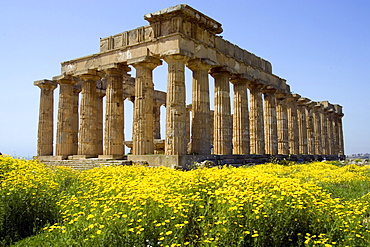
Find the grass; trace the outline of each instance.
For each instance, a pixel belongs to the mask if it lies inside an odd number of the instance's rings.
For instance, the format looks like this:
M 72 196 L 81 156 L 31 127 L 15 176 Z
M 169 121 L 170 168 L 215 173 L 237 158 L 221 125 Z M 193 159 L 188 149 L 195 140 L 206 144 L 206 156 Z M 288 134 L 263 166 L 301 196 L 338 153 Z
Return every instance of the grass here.
M 97 168 L 82 172 L 78 172 L 64 168 L 51 169 L 35 161 L 28 161 L 2 156 L 0 160 L 0 245 L 29 246 L 327 246 L 369 246 L 370 240 L 369 230 L 370 224 L 369 198 L 370 184 L 369 169 L 365 166 L 350 165 L 340 166 L 326 162 L 318 162 L 307 164 L 267 164 L 250 167 L 241 167 L 205 168 L 185 171 L 137 166 L 124 166 Z

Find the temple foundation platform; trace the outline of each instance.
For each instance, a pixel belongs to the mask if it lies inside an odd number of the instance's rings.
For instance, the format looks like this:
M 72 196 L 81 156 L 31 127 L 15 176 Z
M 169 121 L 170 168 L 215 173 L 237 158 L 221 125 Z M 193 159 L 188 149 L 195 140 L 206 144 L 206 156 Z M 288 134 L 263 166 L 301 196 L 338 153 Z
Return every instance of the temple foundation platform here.
M 48 165 L 55 166 L 65 166 L 80 170 L 92 169 L 96 167 L 120 165 L 146 165 L 152 167 L 157 167 L 161 166 L 186 170 L 191 169 L 197 163 L 207 162 L 208 166 L 218 166 L 229 165 L 237 167 L 247 165 L 252 165 L 268 163 L 274 161 L 286 160 L 300 163 L 305 162 L 321 161 L 325 160 L 329 161 L 340 160 L 344 160 L 346 156 L 326 155 L 258 155 L 254 154 L 246 155 L 164 155 L 127 155 L 120 158 L 122 159 L 100 158 L 72 159 L 74 158 L 63 160 L 52 156 L 39 156 L 34 158 Z

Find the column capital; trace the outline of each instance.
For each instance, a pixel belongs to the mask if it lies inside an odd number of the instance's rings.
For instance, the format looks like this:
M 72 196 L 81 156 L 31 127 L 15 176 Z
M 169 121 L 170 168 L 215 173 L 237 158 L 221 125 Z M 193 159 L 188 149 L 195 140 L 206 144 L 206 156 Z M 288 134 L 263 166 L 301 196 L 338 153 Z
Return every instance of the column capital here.
M 191 70 L 193 71 L 200 70 L 209 70 L 215 66 L 216 64 L 217 63 L 209 59 L 205 58 L 196 58 L 198 59 L 193 59 L 188 61 L 187 63 L 187 67 Z
M 311 101 L 307 98 L 302 97 L 297 100 L 298 105 L 302 105 L 302 106 L 307 104 L 307 103 Z
M 293 97 L 295 101 L 298 101 L 299 98 L 300 100 L 301 96 L 302 95 L 297 94 L 293 93 L 295 94 L 292 94 L 292 98 Z
M 73 89 L 74 93 L 80 93 L 82 89 L 81 81 L 77 82 L 79 83 L 74 84 Z
M 109 63 L 111 64 L 99 65 L 98 70 L 99 71 L 103 71 L 103 72 L 107 71 L 111 69 L 114 71 L 114 70 L 118 70 L 122 72 L 123 73 L 131 71 L 130 67 L 125 63 Z
M 64 74 L 57 76 L 53 77 L 53 79 L 56 83 L 61 84 L 69 84 L 74 85 L 78 83 L 79 81 L 79 79 L 78 78 L 71 75 Z
M 85 81 L 96 81 L 100 79 L 101 77 L 101 72 L 97 71 L 98 70 L 87 69 L 85 70 L 79 72 L 81 73 L 76 74 L 76 76 Z
M 272 86 L 266 86 L 262 88 L 262 93 L 265 94 L 274 94 L 278 91 L 276 89 L 271 87 Z
M 286 100 L 290 98 L 291 98 L 290 95 L 290 94 L 280 91 L 279 90 L 276 94 L 276 98 L 279 100 Z
M 40 87 L 38 88 L 52 90 L 56 89 L 57 85 L 58 84 L 54 81 L 52 80 L 42 79 L 44 80 L 39 80 L 34 82 L 34 85 Z
M 143 56 L 141 57 L 140 57 L 128 60 L 128 62 L 127 63 L 135 67 L 136 68 L 140 66 L 148 68 L 152 70 L 157 67 L 157 66 L 162 65 L 162 61 L 159 59 L 155 57 L 149 56 Z
M 106 65 L 103 69 L 102 67 L 101 70 L 105 75 L 106 76 L 121 76 L 125 74 L 127 74 L 127 72 L 131 71 L 130 67 L 128 65 L 120 64 L 112 64 L 114 65 L 107 67 Z
M 264 88 L 264 84 L 263 84 L 259 82 L 254 80 L 255 81 L 250 81 L 248 84 L 248 88 L 251 89 L 262 89 Z
M 311 109 L 313 109 L 315 107 L 316 103 L 317 102 L 311 101 L 308 102 L 304 105 L 308 107 Z
M 212 77 L 226 77 L 230 78 L 233 72 L 236 72 L 227 66 L 219 66 L 221 67 L 216 67 L 211 69 L 210 73 Z
M 234 84 L 234 85 L 239 84 L 245 84 L 247 86 L 250 82 L 251 81 L 249 76 L 245 74 L 232 74 L 230 80 L 230 82 Z
M 321 111 L 322 106 L 319 102 L 315 102 L 315 105 L 313 106 L 315 110 L 319 111 L 320 109 Z
M 179 61 L 181 61 L 185 63 L 190 59 L 190 57 L 185 55 L 179 54 L 173 54 L 171 55 L 167 55 L 162 58 L 165 60 L 166 64 L 167 63 Z

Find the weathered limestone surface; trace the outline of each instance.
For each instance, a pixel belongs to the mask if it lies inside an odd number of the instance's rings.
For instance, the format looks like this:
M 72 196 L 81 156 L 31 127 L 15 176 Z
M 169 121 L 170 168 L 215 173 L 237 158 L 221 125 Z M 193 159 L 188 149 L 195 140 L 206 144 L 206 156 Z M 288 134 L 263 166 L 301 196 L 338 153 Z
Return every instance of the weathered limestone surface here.
M 223 68 L 216 68 L 211 71 L 211 74 L 215 82 L 214 91 L 214 154 L 232 154 L 232 129 L 231 116 L 230 97 L 230 93 L 229 80 L 231 75 L 229 71 L 228 71 Z
M 317 103 L 313 106 L 314 130 L 314 134 L 315 148 L 315 154 L 321 154 L 322 152 L 322 141 L 321 134 L 322 136 L 321 122 L 321 118 L 320 114 L 321 108 L 321 104 Z
M 249 114 L 250 122 L 250 154 L 265 154 L 265 148 L 264 129 L 263 106 L 262 89 L 262 85 L 254 82 L 250 82 L 248 86 L 250 93 L 250 116 Z
M 161 132 L 160 115 L 160 109 L 162 105 L 161 103 L 155 102 L 154 103 L 153 109 L 154 121 L 154 139 L 161 139 Z
M 247 86 L 249 82 L 248 80 L 244 78 L 240 75 L 236 75 L 230 79 L 234 86 L 234 103 L 233 126 L 233 154 L 249 154 L 250 152 L 249 124 L 248 95 L 247 92 Z
M 338 142 L 338 155 L 344 155 L 344 151 L 343 134 L 342 117 L 345 115 L 342 112 L 342 106 L 338 105 L 334 105 L 337 115 L 337 124 Z
M 152 75 L 152 70 L 163 63 L 158 59 L 153 57 L 146 56 L 146 57 L 139 58 L 131 61 L 136 70 L 135 93 L 134 121 L 133 140 L 133 154 L 137 155 L 154 154 L 154 118 L 153 114 L 154 100 L 154 87 Z
M 36 82 L 35 80 L 34 85 L 38 86 L 41 90 L 40 99 L 39 120 L 38 131 L 37 154 L 39 156 L 46 156 L 53 155 L 53 105 L 54 99 L 53 92 L 58 85 L 53 81 L 47 80 L 41 80 Z
M 315 142 L 314 123 L 313 112 L 313 108 L 316 103 L 311 101 L 305 105 L 306 114 L 307 128 L 307 143 L 308 141 L 307 147 L 308 153 L 309 155 L 313 155 L 316 154 L 315 151 Z
M 168 66 L 167 99 L 166 100 L 166 134 L 165 149 L 166 155 L 183 155 L 187 153 L 186 132 L 186 117 L 185 92 L 186 94 L 185 85 L 185 65 L 189 58 L 185 56 L 181 55 L 171 55 L 164 58 Z
M 59 94 L 58 117 L 57 125 L 56 146 L 56 156 L 66 156 L 74 154 L 74 140 L 73 136 L 74 130 L 74 114 L 73 116 L 74 107 L 73 100 L 74 92 L 73 86 L 78 82 L 71 76 L 62 75 L 62 76 L 53 78 L 59 85 Z
M 72 106 L 73 104 L 72 127 L 72 138 L 73 146 L 72 153 L 73 155 L 77 155 L 78 151 L 78 142 L 79 122 L 79 94 L 81 91 L 81 83 L 79 82 L 79 83 L 74 85 L 73 89 Z
M 322 154 L 327 155 L 329 155 L 328 142 L 328 135 L 327 118 L 327 111 L 329 110 L 322 105 L 322 110 L 320 116 L 321 114 L 321 125 L 322 135 L 321 133 L 322 141 Z
M 101 89 L 103 88 L 98 88 L 96 94 L 96 121 L 97 119 L 96 126 L 96 147 L 95 145 L 96 150 L 95 151 L 96 155 L 102 154 L 103 152 L 103 98 L 105 95 L 105 90 Z
M 96 100 L 97 102 L 96 81 L 100 79 L 96 71 L 89 71 L 85 74 L 78 75 L 83 81 L 81 94 L 82 94 L 80 119 L 78 155 L 83 155 L 87 157 L 97 157 L 96 148 L 96 144 L 98 140 L 96 135 L 97 133 L 97 128 L 98 116 L 96 107 L 97 107 Z
M 287 95 L 285 94 L 278 93 L 276 96 L 277 100 L 276 113 L 277 117 L 278 145 L 278 153 L 281 154 L 285 154 L 285 155 L 289 154 L 289 144 L 288 139 L 289 141 L 288 122 L 288 115 L 287 98 L 286 100 Z
M 276 90 L 267 88 L 266 87 L 263 91 L 264 97 L 264 122 L 265 144 L 265 153 L 268 154 L 274 155 L 278 154 L 278 144 L 277 129 L 276 106 L 276 95 L 275 97 Z
M 288 107 L 287 111 L 288 115 L 288 124 L 289 144 L 289 154 L 299 154 L 299 137 L 298 118 L 297 105 L 297 101 L 300 97 L 300 95 L 296 94 L 292 94 L 287 98 L 288 102 Z
M 192 84 L 192 116 L 191 131 L 192 129 L 191 137 L 191 153 L 196 154 L 211 154 L 210 127 L 210 110 L 209 89 L 208 72 L 211 68 L 214 62 L 208 60 L 196 59 L 188 62 L 187 65 L 192 71 L 193 75 Z
M 124 148 L 123 144 L 124 138 L 124 113 L 123 90 L 123 75 L 130 69 L 125 66 L 114 66 L 116 67 L 109 68 L 104 71 L 106 76 L 106 110 L 105 119 L 104 142 L 104 149 L 103 154 L 105 155 L 120 156 L 124 154 Z
M 305 98 L 301 98 L 296 102 L 298 103 L 297 110 L 298 119 L 299 137 L 299 154 L 308 154 L 307 137 L 307 126 L 306 115 L 305 104 L 309 102 L 309 99 Z

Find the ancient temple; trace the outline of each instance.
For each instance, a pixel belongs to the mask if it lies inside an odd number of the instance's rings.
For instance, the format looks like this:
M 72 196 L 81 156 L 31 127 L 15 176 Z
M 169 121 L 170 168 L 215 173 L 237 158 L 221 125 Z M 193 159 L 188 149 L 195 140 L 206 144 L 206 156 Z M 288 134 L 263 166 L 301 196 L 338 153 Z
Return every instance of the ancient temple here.
M 62 63 L 61 74 L 49 80 L 42 80 L 34 82 L 41 90 L 37 153 L 37 159 L 46 160 L 87 159 L 91 158 L 110 159 L 121 159 L 125 157 L 125 145 L 132 149 L 128 159 L 152 162 L 167 162 L 172 159 L 181 164 L 194 160 L 217 159 L 222 156 L 229 159 L 261 155 L 309 156 L 316 159 L 321 158 L 333 159 L 344 156 L 342 121 L 342 106 L 324 101 L 317 102 L 291 93 L 290 87 L 285 80 L 273 74 L 271 63 L 227 41 L 220 36 L 223 30 L 220 23 L 187 5 L 182 4 L 143 16 L 149 25 L 114 35 L 100 40 L 100 52 L 68 61 Z M 154 90 L 153 70 L 166 63 L 168 67 L 167 92 Z M 125 99 L 134 102 L 132 140 L 124 140 Z M 56 137 L 54 141 L 54 127 L 53 112 L 54 90 L 59 85 L 59 100 L 56 127 Z M 160 139 L 160 108 L 163 104 L 166 108 L 166 117 L 164 139 Z M 193 101 L 187 106 L 185 100 L 186 87 L 191 87 Z M 214 82 L 214 106 L 210 106 L 209 84 Z M 192 85 L 186 85 L 185 69 L 190 69 L 192 73 Z M 136 77 L 132 78 L 128 73 L 132 69 L 136 69 Z M 230 95 L 231 85 L 234 93 Z

